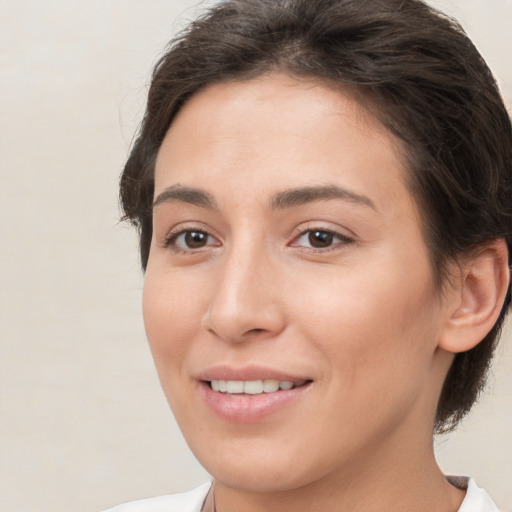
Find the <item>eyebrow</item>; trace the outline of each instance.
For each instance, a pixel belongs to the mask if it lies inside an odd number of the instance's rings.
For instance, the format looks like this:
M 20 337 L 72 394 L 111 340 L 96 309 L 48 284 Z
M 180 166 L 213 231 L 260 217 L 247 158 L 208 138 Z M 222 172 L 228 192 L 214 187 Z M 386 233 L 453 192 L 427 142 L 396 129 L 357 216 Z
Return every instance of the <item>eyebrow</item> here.
M 346 188 L 335 185 L 325 185 L 323 186 L 315 186 L 296 188 L 283 191 L 275 195 L 271 200 L 270 204 L 272 209 L 282 209 L 294 207 L 313 202 L 326 200 L 339 199 L 351 202 L 369 207 L 376 211 L 378 211 L 373 201 L 369 198 L 363 195 L 358 194 Z
M 369 198 L 363 195 L 358 194 L 346 188 L 335 185 L 325 185 L 321 186 L 313 186 L 290 189 L 280 192 L 273 196 L 270 201 L 270 207 L 274 210 L 290 208 L 313 202 L 327 200 L 340 199 L 369 207 L 377 211 L 374 202 Z M 177 184 L 169 187 L 159 194 L 153 203 L 154 208 L 164 203 L 178 201 L 213 210 L 218 210 L 218 206 L 213 196 L 207 192 L 200 189 L 182 186 Z
M 157 196 L 153 203 L 153 208 L 165 203 L 177 201 L 183 202 L 208 209 L 214 210 L 218 209 L 217 203 L 211 194 L 200 189 L 187 187 L 176 184 L 167 188 Z

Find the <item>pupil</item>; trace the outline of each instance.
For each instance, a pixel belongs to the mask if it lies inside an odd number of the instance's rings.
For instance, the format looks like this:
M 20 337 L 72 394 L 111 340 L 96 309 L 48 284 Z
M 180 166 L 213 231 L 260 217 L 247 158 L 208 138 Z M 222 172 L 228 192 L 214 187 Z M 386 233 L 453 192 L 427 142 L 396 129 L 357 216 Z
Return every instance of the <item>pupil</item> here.
M 333 234 L 325 231 L 314 231 L 309 234 L 308 238 L 310 243 L 312 247 L 320 248 L 323 247 L 327 247 L 331 245 L 333 241 Z
M 190 248 L 198 248 L 202 247 L 206 244 L 207 238 L 207 234 L 202 232 L 196 231 L 193 231 L 186 233 L 185 238 L 186 245 Z

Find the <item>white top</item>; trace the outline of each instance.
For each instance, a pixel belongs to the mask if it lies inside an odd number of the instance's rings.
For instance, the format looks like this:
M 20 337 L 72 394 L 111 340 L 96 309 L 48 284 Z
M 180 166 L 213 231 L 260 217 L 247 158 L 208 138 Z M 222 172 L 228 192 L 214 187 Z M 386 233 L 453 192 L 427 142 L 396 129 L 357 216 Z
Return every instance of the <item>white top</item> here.
M 499 509 L 486 491 L 478 487 L 473 479 L 468 479 L 467 490 L 466 496 L 457 512 L 499 512 Z
M 119 505 L 103 512 L 201 512 L 201 508 L 211 486 L 211 481 L 192 490 L 182 493 L 141 500 Z M 464 500 L 458 512 L 499 512 L 499 510 L 487 492 L 477 486 L 473 479 L 467 479 L 467 492 Z
M 211 482 L 209 482 L 189 491 L 177 494 L 163 496 L 135 501 L 119 505 L 103 512 L 200 512 L 201 508 L 211 486 Z

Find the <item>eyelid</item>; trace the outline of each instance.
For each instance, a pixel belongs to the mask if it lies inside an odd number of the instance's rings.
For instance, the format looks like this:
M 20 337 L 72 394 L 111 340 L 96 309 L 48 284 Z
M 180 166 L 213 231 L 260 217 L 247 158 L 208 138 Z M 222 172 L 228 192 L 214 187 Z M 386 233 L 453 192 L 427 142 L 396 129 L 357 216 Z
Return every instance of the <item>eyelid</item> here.
M 217 236 L 213 234 L 210 229 L 195 223 L 187 224 L 182 223 L 174 227 L 168 231 L 163 240 L 161 246 L 177 253 L 193 253 L 206 250 L 211 247 L 219 247 L 221 244 Z M 211 240 L 215 240 L 217 243 L 207 243 L 204 247 L 196 248 L 185 248 L 179 246 L 174 243 L 180 236 L 190 232 L 198 232 L 206 234 Z
M 297 247 L 309 252 L 318 253 L 338 250 L 342 250 L 345 246 L 354 242 L 355 241 L 355 237 L 342 232 L 342 230 L 331 227 L 324 224 L 311 222 L 310 224 L 300 226 L 294 230 L 293 238 L 289 245 L 292 247 Z M 314 232 L 315 231 L 328 233 L 341 240 L 327 247 L 321 248 L 309 247 L 300 245 L 297 243 L 300 238 L 310 232 Z

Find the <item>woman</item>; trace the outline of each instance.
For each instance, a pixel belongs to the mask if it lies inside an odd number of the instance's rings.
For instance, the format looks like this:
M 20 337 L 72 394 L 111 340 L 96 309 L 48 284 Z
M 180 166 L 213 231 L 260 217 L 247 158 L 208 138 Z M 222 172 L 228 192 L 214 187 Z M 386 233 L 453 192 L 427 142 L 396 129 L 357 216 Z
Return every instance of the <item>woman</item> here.
M 432 434 L 452 429 L 470 409 L 480 391 L 510 302 L 510 268 L 512 237 L 512 126 L 489 69 L 460 27 L 417 0 L 229 0 L 218 4 L 174 42 L 155 68 L 144 121 L 121 178 L 121 197 L 125 215 L 140 231 L 142 266 L 145 271 L 144 318 L 148 337 L 163 389 L 190 448 L 215 481 L 188 493 L 124 505 L 113 510 L 218 511 L 390 511 L 488 512 L 497 510 L 490 497 L 471 480 L 445 477 L 434 461 Z

